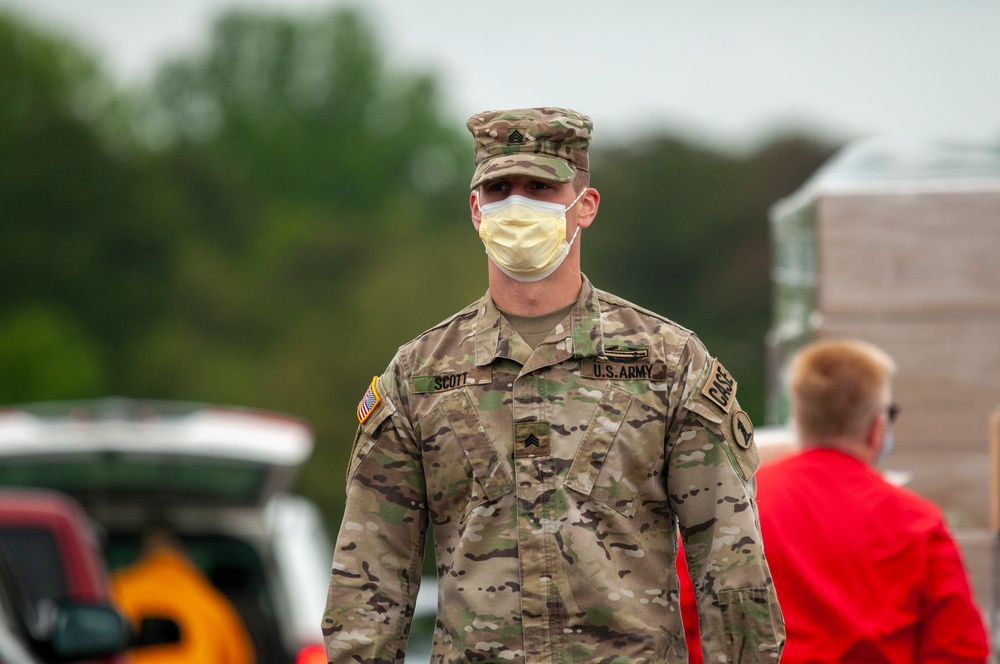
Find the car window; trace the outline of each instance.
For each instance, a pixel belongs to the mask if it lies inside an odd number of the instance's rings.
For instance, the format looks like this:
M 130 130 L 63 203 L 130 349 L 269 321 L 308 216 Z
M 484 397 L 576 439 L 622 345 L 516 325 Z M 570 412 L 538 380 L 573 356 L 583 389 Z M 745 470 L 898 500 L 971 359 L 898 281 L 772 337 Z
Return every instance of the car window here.
M 6 526 L 0 530 L 0 547 L 5 555 L 11 570 L 36 611 L 40 600 L 62 598 L 68 596 L 68 586 L 56 538 L 50 530 L 42 528 L 17 526 Z
M 29 607 L 22 588 L 15 578 L 16 573 L 12 568 L 1 546 L 0 549 L 0 664 L 34 664 L 37 660 L 29 654 L 27 647 L 28 634 L 26 628 L 27 624 L 34 620 L 34 615 Z

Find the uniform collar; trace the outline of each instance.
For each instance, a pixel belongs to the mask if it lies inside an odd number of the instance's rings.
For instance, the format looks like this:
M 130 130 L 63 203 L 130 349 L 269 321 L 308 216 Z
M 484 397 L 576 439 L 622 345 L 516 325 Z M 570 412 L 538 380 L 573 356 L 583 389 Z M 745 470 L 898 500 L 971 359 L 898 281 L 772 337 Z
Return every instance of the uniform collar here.
M 570 327 L 567 338 L 571 345 L 572 355 L 577 358 L 595 357 L 603 353 L 604 349 L 601 321 L 601 312 L 598 293 L 586 276 L 582 275 L 582 286 L 577 303 L 569 313 Z M 488 366 L 499 357 L 514 357 L 513 331 L 496 306 L 488 290 L 479 303 L 475 331 L 475 362 L 477 366 Z

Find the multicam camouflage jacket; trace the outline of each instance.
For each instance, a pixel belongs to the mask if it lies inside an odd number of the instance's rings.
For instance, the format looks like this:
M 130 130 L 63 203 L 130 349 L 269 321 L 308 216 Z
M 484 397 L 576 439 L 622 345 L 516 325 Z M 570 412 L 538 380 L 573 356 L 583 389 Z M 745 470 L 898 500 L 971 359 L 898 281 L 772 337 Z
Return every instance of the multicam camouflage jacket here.
M 350 461 L 346 510 L 336 546 L 323 630 L 330 662 L 402 662 L 420 575 L 427 526 L 432 528 L 438 576 L 439 606 L 432 662 L 631 663 L 687 662 L 675 567 L 679 529 L 696 591 L 705 662 L 777 662 L 784 642 L 784 627 L 761 546 L 752 478 L 759 463 L 750 420 L 738 407 L 735 382 L 689 330 L 593 287 L 585 280 L 577 305 L 536 350 L 530 350 L 487 296 L 401 348 L 359 405 L 360 426 Z

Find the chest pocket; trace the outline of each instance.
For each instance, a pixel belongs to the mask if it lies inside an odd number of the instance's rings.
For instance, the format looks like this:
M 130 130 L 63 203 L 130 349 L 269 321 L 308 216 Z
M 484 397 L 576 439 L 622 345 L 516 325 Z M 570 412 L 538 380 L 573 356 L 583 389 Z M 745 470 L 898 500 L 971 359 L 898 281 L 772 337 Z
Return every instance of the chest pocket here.
M 465 390 L 459 390 L 448 396 L 419 422 L 423 441 L 424 466 L 429 498 L 439 518 L 445 518 L 457 512 L 462 522 L 477 505 L 496 500 L 513 490 L 513 484 L 486 432 L 471 400 Z
M 611 384 L 605 391 L 569 470 L 566 486 L 629 517 L 634 515 L 637 507 L 635 499 L 641 487 L 653 477 L 660 473 L 663 465 L 665 424 L 661 413 L 623 388 Z

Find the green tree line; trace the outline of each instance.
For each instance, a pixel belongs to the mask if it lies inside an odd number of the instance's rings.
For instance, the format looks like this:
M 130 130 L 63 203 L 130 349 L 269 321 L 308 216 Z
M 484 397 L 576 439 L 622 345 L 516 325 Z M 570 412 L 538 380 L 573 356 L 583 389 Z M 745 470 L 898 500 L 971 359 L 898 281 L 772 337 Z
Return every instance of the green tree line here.
M 485 255 L 468 217 L 468 181 L 472 169 L 471 140 L 444 105 L 434 72 L 388 68 L 375 30 L 357 10 L 339 10 L 313 16 L 231 12 L 217 21 L 208 48 L 164 64 L 147 87 L 123 90 L 77 43 L 8 13 L 0 19 L 0 404 L 117 395 L 224 403 L 284 411 L 303 417 L 316 428 L 317 448 L 300 481 L 301 491 L 319 502 L 334 525 L 342 504 L 346 463 L 356 426 L 355 409 L 372 376 L 381 372 L 399 345 L 478 297 L 486 290 Z M 598 117 L 592 182 L 602 193 L 602 211 L 585 239 L 584 271 L 597 284 L 694 329 L 740 382 L 740 401 L 758 423 L 764 417 L 764 337 L 770 318 L 768 206 L 800 185 L 836 147 L 802 135 L 780 136 L 750 154 L 725 153 L 666 134 L 613 144 L 601 140 Z

